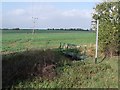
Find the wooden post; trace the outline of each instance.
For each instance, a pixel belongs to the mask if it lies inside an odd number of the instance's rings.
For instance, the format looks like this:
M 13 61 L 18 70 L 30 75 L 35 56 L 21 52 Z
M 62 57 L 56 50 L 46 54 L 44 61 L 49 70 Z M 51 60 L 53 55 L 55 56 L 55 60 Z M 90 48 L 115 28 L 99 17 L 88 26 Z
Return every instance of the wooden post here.
M 60 46 L 59 45 L 60 50 L 62 47 L 61 46 L 62 46 L 60 41 Z
M 98 32 L 99 24 L 99 20 L 97 20 L 97 25 L 96 38 L 96 46 L 95 59 L 95 63 L 97 63 L 97 59 L 98 51 Z

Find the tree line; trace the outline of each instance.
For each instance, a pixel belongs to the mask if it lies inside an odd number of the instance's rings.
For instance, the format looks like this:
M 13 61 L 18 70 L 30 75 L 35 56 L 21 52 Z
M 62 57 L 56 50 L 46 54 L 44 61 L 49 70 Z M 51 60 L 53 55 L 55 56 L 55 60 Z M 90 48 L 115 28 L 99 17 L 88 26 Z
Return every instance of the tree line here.
M 71 28 L 67 29 L 63 28 L 49 28 L 46 30 L 58 30 L 71 31 L 91 31 L 89 29 L 85 29 L 77 28 Z
M 77 28 L 71 28 L 67 29 L 61 28 L 50 28 L 46 29 L 34 29 L 37 30 L 57 30 L 70 31 L 91 31 L 89 29 L 85 29 Z M 14 28 L 10 29 L 6 28 L 1 29 L 4 30 L 33 30 L 31 29 L 26 29 Z
M 13 29 L 6 28 L 1 29 L 4 30 L 20 30 L 20 28 L 11 28 Z

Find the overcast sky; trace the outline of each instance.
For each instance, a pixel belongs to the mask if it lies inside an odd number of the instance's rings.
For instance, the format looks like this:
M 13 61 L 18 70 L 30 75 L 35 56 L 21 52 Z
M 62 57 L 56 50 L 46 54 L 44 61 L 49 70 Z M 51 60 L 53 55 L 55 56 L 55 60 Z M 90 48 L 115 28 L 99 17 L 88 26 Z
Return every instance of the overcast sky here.
M 91 21 L 92 17 L 93 7 L 95 7 L 96 3 L 97 2 L 43 2 L 45 3 L 39 2 L 34 2 L 36 3 L 28 2 L 6 2 L 2 3 L 2 27 L 5 28 L 13 28 L 17 27 L 22 28 L 33 28 L 33 21 L 32 17 L 36 17 L 39 19 L 35 21 L 37 22 L 36 23 L 35 27 L 38 28 L 80 28 L 89 29 L 91 26 Z

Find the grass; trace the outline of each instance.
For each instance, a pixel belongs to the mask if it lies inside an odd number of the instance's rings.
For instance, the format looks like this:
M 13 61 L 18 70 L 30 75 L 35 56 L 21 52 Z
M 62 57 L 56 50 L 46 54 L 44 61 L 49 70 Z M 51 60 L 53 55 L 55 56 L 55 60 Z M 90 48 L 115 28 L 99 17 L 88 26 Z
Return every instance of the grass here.
M 102 63 L 94 64 L 93 59 L 94 58 L 88 58 L 84 61 L 80 61 L 72 60 L 66 57 L 57 50 L 50 50 L 44 51 L 38 50 L 35 50 L 31 51 L 27 51 L 19 53 L 11 54 L 7 55 L 3 55 L 3 85 L 4 87 L 19 88 L 118 88 L 118 58 L 116 57 L 112 57 L 114 58 L 104 60 Z M 38 73 L 41 73 L 42 72 L 42 76 L 38 74 L 37 76 L 35 75 L 36 76 L 33 75 L 34 71 L 33 68 L 36 63 L 37 63 L 40 62 L 40 68 L 41 66 L 43 71 L 44 67 L 45 64 L 51 65 L 53 64 L 56 66 L 53 72 L 57 72 L 56 73 L 52 79 L 48 78 L 48 77 L 51 73 L 50 69 L 48 69 L 49 74 L 48 72 L 47 76 L 41 71 Z
M 91 44 L 89 43 L 94 44 L 95 42 L 95 33 L 91 32 L 77 31 L 53 31 L 41 30 L 37 31 L 33 36 L 31 33 L 31 31 L 27 30 L 23 31 L 25 30 L 16 31 L 10 30 L 11 31 L 7 30 L 9 31 L 3 31 L 2 42 L 2 52 L 11 52 L 22 51 L 28 49 L 35 48 L 33 49 L 40 48 L 52 48 L 59 47 L 60 43 L 61 42 L 70 43 L 80 45 L 87 44 Z
M 109 62 L 109 61 L 104 62 L 104 65 L 103 63 L 95 65 L 96 64 L 86 63 L 85 66 L 82 62 L 78 61 L 80 62 L 72 62 L 72 65 L 70 66 L 66 66 L 66 65 L 62 67 L 56 68 L 59 69 L 57 70 L 62 72 L 62 75 L 59 77 L 58 77 L 51 81 L 44 80 L 44 82 L 42 79 L 38 78 L 36 78 L 32 80 L 18 83 L 19 84 L 14 87 L 19 88 L 118 88 L 118 71 L 113 67 L 109 64 L 106 63 Z M 116 58 L 112 58 L 110 61 L 112 61 L 112 59 L 116 60 Z M 117 64 L 115 60 L 116 66 Z
M 94 59 L 93 57 L 89 57 L 83 61 L 80 61 L 69 58 L 65 56 L 57 49 L 54 48 L 59 47 L 60 42 L 62 42 L 80 45 L 85 45 L 94 44 L 95 42 L 95 33 L 91 32 L 75 31 L 49 31 L 45 30 L 37 31 L 32 36 L 31 31 L 27 30 L 15 31 L 12 30 L 8 31 L 3 31 L 2 34 L 3 34 L 2 39 L 2 53 L 6 53 L 2 55 L 2 82 L 3 88 L 56 88 L 118 88 L 118 57 L 108 58 L 107 58 L 102 62 L 100 57 L 97 61 L 102 63 L 95 64 L 94 63 Z M 90 46 L 86 48 L 91 52 L 86 53 L 89 56 L 94 56 L 94 46 Z M 51 49 L 46 49 L 48 48 L 53 48 Z

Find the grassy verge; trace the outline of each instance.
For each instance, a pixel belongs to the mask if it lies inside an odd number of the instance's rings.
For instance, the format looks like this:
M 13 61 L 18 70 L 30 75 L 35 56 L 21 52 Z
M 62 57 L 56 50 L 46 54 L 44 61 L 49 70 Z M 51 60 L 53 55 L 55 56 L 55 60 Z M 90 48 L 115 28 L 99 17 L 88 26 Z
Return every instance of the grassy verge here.
M 59 53 L 59 52 L 55 50 L 51 50 L 43 51 L 35 50 L 33 51 L 28 51 L 20 53 L 7 55 L 3 56 L 3 85 L 4 87 L 19 88 L 118 88 L 118 58 L 116 57 L 110 58 L 112 59 L 105 59 L 102 63 L 94 64 L 93 59 L 91 58 L 86 59 L 88 60 L 83 61 L 79 61 L 71 60 L 68 58 Z M 35 66 L 39 61 L 39 66 L 38 64 L 36 68 Z M 54 68 L 50 66 L 55 66 Z M 37 68 L 39 69 L 34 69 Z
M 108 63 L 109 61 L 108 61 L 105 63 L 97 64 L 97 65 L 89 63 L 85 63 L 84 65 L 84 63 L 79 61 L 77 63 L 76 61 L 71 63 L 73 64 L 70 66 L 65 65 L 65 66 L 57 68 L 58 72 L 62 74 L 58 77 L 57 77 L 50 81 L 51 80 L 43 80 L 40 78 L 36 78 L 32 80 L 26 81 L 25 81 L 18 83 L 18 85 L 12 87 L 21 88 L 118 88 L 118 72 L 115 67 L 113 67 L 109 64 Z M 116 61 L 113 63 L 115 64 L 115 62 L 117 66 L 117 64 Z M 113 60 L 109 60 L 111 61 Z M 115 57 L 114 59 L 115 60 Z

